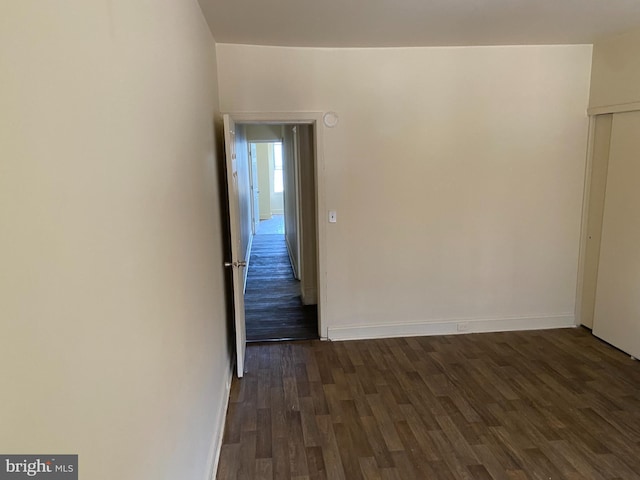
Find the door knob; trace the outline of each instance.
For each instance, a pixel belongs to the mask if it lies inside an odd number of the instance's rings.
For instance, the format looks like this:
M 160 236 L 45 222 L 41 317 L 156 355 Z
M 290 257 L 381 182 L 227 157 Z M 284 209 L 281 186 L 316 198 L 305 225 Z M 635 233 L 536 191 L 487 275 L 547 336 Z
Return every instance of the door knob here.
M 227 267 L 245 267 L 247 266 L 247 262 L 245 261 L 242 261 L 238 262 L 224 262 L 224 266 Z

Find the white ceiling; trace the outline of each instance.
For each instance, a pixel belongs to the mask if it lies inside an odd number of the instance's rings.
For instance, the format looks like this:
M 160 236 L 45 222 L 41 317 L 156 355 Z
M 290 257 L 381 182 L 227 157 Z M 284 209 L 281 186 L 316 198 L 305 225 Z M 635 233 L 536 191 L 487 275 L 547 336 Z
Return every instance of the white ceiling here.
M 620 32 L 640 25 L 640 0 L 199 0 L 214 36 L 217 42 L 262 45 L 340 47 L 434 46 L 473 45 L 572 44 L 592 43 L 598 38 Z

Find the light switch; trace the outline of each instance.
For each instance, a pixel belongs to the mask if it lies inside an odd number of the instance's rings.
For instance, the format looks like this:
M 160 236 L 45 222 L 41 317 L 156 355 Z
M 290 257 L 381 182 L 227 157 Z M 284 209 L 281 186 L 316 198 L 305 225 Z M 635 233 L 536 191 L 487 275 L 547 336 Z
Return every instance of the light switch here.
M 332 223 L 336 223 L 337 221 L 337 212 L 333 210 L 331 211 L 329 211 L 329 222 Z

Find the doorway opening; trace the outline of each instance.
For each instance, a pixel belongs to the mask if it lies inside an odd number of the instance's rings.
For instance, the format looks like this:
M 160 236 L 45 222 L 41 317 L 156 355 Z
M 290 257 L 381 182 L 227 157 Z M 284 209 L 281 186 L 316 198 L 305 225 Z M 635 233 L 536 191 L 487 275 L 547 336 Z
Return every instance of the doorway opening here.
M 281 223 L 284 229 L 284 168 L 283 145 L 281 141 L 248 141 L 249 154 L 250 188 L 252 198 L 251 207 L 252 231 L 254 235 L 264 233 L 266 227 L 271 224 L 272 228 Z M 254 128 L 247 126 L 248 132 L 252 132 Z M 258 231 L 262 221 L 261 232 Z M 279 233 L 284 234 L 284 230 Z M 265 223 L 271 220 L 275 221 Z
M 240 124 L 236 127 L 243 129 L 247 144 L 250 180 L 252 237 L 248 257 L 244 297 L 246 334 L 246 342 L 313 339 L 318 338 L 316 219 L 314 150 L 312 125 L 296 124 Z
M 258 168 L 252 165 L 250 144 L 262 142 L 282 143 L 283 156 L 283 211 L 285 244 L 294 276 L 299 281 L 296 296 L 302 305 L 317 305 L 317 325 L 312 338 L 327 338 L 327 328 L 324 321 L 326 307 L 326 224 L 318 219 L 325 210 L 324 163 L 322 114 L 318 112 L 240 113 L 223 115 L 224 150 L 229 222 L 229 242 L 228 257 L 224 264 L 229 270 L 229 289 L 236 347 L 236 371 L 239 378 L 244 376 L 247 333 L 245 318 L 245 294 L 255 234 L 259 225 L 259 204 L 255 201 L 259 190 L 257 174 Z M 302 338 L 291 334 L 255 337 L 251 341 L 280 340 Z M 265 137 L 257 137 L 260 130 L 272 132 Z

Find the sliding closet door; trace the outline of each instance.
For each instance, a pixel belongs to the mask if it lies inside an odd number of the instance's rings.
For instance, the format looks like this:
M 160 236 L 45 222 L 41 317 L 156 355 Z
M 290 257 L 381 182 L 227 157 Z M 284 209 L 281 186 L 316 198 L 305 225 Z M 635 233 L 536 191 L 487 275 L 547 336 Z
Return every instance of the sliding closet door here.
M 640 359 L 640 112 L 614 114 L 612 129 L 601 244 L 597 284 L 593 334 Z
M 609 159 L 611 133 L 613 114 L 594 116 L 595 123 L 592 161 L 591 178 L 589 189 L 589 197 L 587 223 L 587 236 L 585 248 L 582 293 L 580 300 L 579 319 L 581 324 L 593 329 L 593 322 L 595 306 L 597 279 L 605 198 L 608 165 Z

